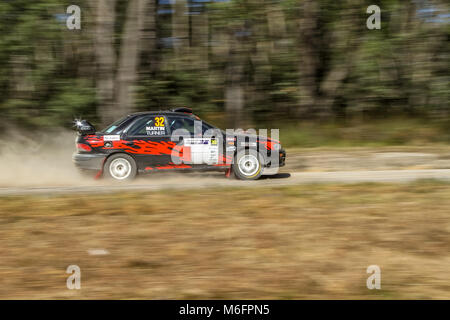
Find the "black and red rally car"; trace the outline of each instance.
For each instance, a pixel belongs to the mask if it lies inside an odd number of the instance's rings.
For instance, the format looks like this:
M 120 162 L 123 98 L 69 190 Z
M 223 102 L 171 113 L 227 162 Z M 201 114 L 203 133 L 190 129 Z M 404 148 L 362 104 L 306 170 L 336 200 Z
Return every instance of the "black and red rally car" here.
M 245 180 L 251 180 L 259 178 L 267 168 L 276 168 L 284 166 L 286 154 L 282 148 L 279 141 L 247 132 L 241 132 L 237 133 L 232 130 L 223 131 L 203 121 L 192 113 L 189 108 L 179 108 L 169 111 L 157 111 L 134 113 L 121 118 L 100 132 L 96 132 L 94 127 L 85 120 L 79 120 L 75 123 L 78 134 L 76 141 L 77 151 L 73 156 L 73 162 L 81 171 L 92 170 L 97 171 L 97 177 L 102 175 L 118 180 L 130 180 L 138 174 L 167 170 L 174 171 L 210 170 L 225 171 L 228 177 L 232 171 L 236 177 Z

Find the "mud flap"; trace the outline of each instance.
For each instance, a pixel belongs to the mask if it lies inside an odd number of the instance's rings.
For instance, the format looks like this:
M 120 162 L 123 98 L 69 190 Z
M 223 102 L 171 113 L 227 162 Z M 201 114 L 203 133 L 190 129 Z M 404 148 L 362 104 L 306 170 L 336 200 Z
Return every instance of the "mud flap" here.
M 225 173 L 225 177 L 228 178 L 231 176 L 231 171 L 232 173 L 231 169 L 231 165 L 226 171 Z
M 100 179 L 102 177 L 103 173 L 104 165 L 106 161 L 106 157 L 105 159 L 103 159 L 102 163 L 101 168 L 97 173 L 94 178 L 96 180 Z

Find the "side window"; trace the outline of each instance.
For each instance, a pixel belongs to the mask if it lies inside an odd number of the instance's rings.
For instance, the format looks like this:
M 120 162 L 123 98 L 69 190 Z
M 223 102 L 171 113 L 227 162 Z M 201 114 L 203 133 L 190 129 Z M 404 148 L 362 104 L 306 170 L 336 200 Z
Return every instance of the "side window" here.
M 202 125 L 202 133 L 205 134 L 205 132 L 211 129 L 212 130 L 216 129 L 215 128 L 210 126 L 203 122 Z
M 130 124 L 133 119 L 133 117 L 127 116 L 125 117 L 120 119 L 116 121 L 109 126 L 100 132 L 102 132 L 106 134 L 119 134 Z
M 132 126 L 128 132 L 129 136 L 160 136 L 167 135 L 168 133 L 165 118 L 164 116 L 153 116 L 151 117 L 145 117 L 139 120 Z
M 178 129 L 183 129 L 187 130 L 192 136 L 194 133 L 194 121 L 188 118 L 175 117 L 171 118 L 169 118 L 171 132 L 173 132 Z
M 184 129 L 188 131 L 191 135 L 192 136 L 194 136 L 195 132 L 195 125 L 200 125 L 201 121 L 200 120 L 196 121 L 193 120 L 195 119 L 184 117 L 169 117 L 169 119 L 168 119 L 171 132 L 173 133 L 175 130 L 180 129 Z M 204 133 L 206 130 L 205 125 L 202 126 L 197 129 L 197 133 Z

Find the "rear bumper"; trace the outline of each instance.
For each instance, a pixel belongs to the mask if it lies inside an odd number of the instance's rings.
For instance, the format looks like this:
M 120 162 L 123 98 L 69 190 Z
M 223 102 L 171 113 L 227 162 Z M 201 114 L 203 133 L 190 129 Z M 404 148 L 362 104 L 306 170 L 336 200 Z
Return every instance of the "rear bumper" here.
M 80 169 L 87 170 L 101 170 L 103 166 L 103 163 L 106 157 L 106 155 L 98 154 L 90 154 L 78 153 L 74 153 L 72 157 L 72 160 L 75 166 Z

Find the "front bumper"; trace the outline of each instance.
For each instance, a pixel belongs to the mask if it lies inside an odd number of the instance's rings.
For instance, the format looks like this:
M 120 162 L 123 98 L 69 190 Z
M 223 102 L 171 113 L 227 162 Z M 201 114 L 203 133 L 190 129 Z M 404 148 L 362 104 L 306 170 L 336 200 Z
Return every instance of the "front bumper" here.
M 271 168 L 277 168 L 285 166 L 286 153 L 284 149 L 282 149 L 278 151 L 272 151 L 272 153 L 268 155 L 264 155 L 264 167 Z
M 101 170 L 103 166 L 103 163 L 106 157 L 106 155 L 100 154 L 74 153 L 72 157 L 72 160 L 75 166 L 80 169 L 87 170 Z
M 286 152 L 284 149 L 281 149 L 279 153 L 279 167 L 285 166 Z

